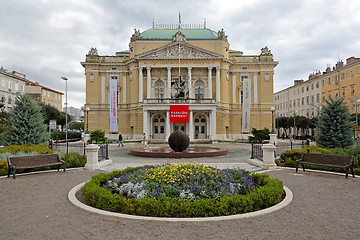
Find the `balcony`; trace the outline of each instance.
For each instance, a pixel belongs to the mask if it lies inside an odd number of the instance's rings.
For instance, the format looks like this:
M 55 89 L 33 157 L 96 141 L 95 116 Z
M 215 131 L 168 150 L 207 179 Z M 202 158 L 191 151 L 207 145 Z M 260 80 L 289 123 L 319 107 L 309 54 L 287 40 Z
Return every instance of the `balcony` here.
M 149 99 L 147 98 L 143 100 L 143 104 L 207 104 L 207 105 L 216 103 L 215 99 L 204 99 L 206 98 L 200 99 L 191 99 L 187 98 L 179 99 L 168 99 L 170 98 L 157 99 L 153 98 Z

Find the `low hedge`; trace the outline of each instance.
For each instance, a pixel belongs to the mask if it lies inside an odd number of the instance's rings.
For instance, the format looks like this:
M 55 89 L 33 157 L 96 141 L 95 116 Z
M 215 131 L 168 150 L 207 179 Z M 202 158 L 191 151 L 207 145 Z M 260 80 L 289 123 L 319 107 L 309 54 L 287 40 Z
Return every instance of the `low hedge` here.
M 134 198 L 127 198 L 117 194 L 113 194 L 107 190 L 102 188 L 101 185 L 112 179 L 128 172 L 135 170 L 139 168 L 128 168 L 121 171 L 117 171 L 107 174 L 102 173 L 92 177 L 92 180 L 86 183 L 82 190 L 85 203 L 93 207 L 109 211 L 133 215 L 160 217 L 172 217 L 183 218 L 204 217 L 223 216 L 243 213 L 255 211 L 272 206 L 280 202 L 283 198 L 284 193 L 283 188 L 283 183 L 277 179 L 271 179 L 267 174 L 253 174 L 251 175 L 255 182 L 259 187 L 247 195 L 240 195 L 220 198 L 220 200 L 216 199 L 208 199 L 188 200 L 176 198 L 161 197 L 157 199 L 147 198 L 137 200 Z
M 300 150 L 298 149 L 289 150 L 285 151 L 281 154 L 279 159 L 275 160 L 275 163 L 279 166 L 295 168 L 296 166 L 296 160 L 301 159 L 302 154 L 306 152 L 313 153 L 325 154 L 342 155 L 350 155 L 354 156 L 354 172 L 356 175 L 360 175 L 360 168 L 359 164 L 360 154 L 360 147 L 352 147 L 345 149 L 341 148 L 331 149 L 326 148 L 322 148 L 315 146 L 311 146 Z M 335 168 L 319 166 L 310 165 L 306 164 L 305 166 L 307 169 L 311 169 L 327 171 L 338 172 L 345 173 L 345 169 L 341 168 Z

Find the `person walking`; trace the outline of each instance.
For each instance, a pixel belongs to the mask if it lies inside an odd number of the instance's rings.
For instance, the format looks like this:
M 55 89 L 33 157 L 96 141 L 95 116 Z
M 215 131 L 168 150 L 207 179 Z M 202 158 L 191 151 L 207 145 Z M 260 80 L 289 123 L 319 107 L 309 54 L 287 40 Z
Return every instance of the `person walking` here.
M 122 147 L 124 147 L 124 145 L 122 141 L 123 141 L 123 137 L 120 131 L 119 133 L 119 137 L 118 138 L 119 142 L 118 146 L 119 148 L 121 143 Z
M 147 146 L 147 144 L 146 135 L 147 134 L 143 133 L 143 143 L 146 148 Z

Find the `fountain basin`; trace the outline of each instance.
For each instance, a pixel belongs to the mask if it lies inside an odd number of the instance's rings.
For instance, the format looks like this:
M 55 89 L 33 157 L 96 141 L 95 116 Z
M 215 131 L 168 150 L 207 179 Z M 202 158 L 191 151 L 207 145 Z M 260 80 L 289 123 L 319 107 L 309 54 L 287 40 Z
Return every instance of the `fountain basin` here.
M 137 156 L 143 157 L 164 158 L 193 158 L 210 157 L 227 155 L 228 151 L 226 148 L 211 147 L 197 146 L 192 146 L 181 152 L 176 152 L 172 149 L 169 147 L 149 147 L 135 148 L 130 151 L 132 155 Z

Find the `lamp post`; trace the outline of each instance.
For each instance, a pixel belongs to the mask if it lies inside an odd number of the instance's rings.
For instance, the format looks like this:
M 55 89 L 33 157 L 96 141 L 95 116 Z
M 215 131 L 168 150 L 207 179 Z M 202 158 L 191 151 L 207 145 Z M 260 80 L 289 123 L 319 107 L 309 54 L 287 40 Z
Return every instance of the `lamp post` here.
M 295 122 L 296 112 L 300 111 L 299 110 L 295 111 L 294 109 L 294 124 L 293 128 L 294 126 L 293 133 L 293 139 L 295 139 L 295 132 L 296 126 Z
M 86 130 L 85 134 L 90 134 L 89 130 L 88 129 L 88 117 L 90 108 L 89 107 L 86 107 L 85 111 L 86 109 L 87 119 Z
M 275 134 L 274 127 L 274 115 L 275 107 L 271 107 L 272 115 L 272 129 L 271 134 Z
M 68 95 L 67 92 L 67 84 L 68 78 L 64 77 L 61 77 L 61 79 L 63 79 L 66 83 L 66 100 L 65 104 L 66 108 L 66 141 L 67 149 L 66 153 L 68 154 L 68 145 L 67 141 L 68 137 L 68 130 L 67 132 L 68 126 L 67 127 L 68 123 L 67 121 L 68 121 L 67 117 L 68 113 L 67 115 L 68 110 L 67 95 Z
M 360 99 L 359 99 L 355 102 L 356 114 L 356 125 L 358 125 L 358 116 L 357 105 L 359 101 L 360 103 Z

